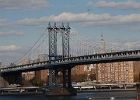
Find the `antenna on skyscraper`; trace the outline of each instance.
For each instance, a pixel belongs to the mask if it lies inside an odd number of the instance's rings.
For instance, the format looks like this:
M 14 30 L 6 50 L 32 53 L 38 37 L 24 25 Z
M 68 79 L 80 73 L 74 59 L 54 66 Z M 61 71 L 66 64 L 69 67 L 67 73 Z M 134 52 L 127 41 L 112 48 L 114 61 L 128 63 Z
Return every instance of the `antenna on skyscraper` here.
M 101 39 L 103 39 L 103 31 L 101 34 Z
M 101 34 L 101 40 L 103 40 L 103 31 Z

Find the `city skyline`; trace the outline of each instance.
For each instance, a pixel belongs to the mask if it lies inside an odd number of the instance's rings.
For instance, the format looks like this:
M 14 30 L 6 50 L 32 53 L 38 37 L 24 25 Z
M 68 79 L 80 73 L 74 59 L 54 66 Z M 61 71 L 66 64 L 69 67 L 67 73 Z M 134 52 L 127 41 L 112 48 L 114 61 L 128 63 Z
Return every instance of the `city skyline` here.
M 62 0 L 58 2 L 54 0 L 29 0 L 31 1 L 25 0 L 20 1 L 18 0 L 11 0 L 6 1 L 4 0 L 0 0 L 0 9 L 1 13 L 0 20 L 0 61 L 2 61 L 2 65 L 7 65 L 15 61 L 21 57 L 27 51 L 31 48 L 47 27 L 49 22 L 53 25 L 56 22 L 57 25 L 65 24 L 69 23 L 71 28 L 75 29 L 75 30 L 84 35 L 91 38 L 95 41 L 99 43 L 102 34 L 104 35 L 104 39 L 108 45 L 112 45 L 115 47 L 120 47 L 131 49 L 140 49 L 139 41 L 140 33 L 139 35 L 140 28 L 138 27 L 140 23 L 140 4 L 139 0 L 102 0 L 82 0 L 78 1 L 72 0 L 68 1 Z

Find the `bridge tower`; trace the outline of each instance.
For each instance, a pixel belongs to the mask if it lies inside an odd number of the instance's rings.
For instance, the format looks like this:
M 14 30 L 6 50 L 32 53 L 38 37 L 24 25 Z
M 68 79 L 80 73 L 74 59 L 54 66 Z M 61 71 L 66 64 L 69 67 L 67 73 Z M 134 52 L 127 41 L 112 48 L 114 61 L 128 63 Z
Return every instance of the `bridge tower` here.
M 63 57 L 63 58 L 68 57 L 69 57 L 69 44 L 70 32 L 70 28 L 68 23 L 66 27 L 65 28 L 62 22 L 62 28 L 59 28 L 63 30 L 62 33 L 62 49 L 63 55 L 62 53 Z
M 49 61 L 51 62 L 52 60 L 68 58 L 69 56 L 69 46 L 70 32 L 70 28 L 68 23 L 66 27 L 62 22 L 62 26 L 56 26 L 56 23 L 54 23 L 54 26 L 50 26 L 52 25 L 49 22 L 47 29 L 48 29 L 49 39 Z M 63 85 L 64 89 L 66 87 L 71 87 L 71 68 L 73 67 L 69 66 L 61 66 L 57 68 L 52 68 L 50 65 L 49 72 L 49 87 L 52 88 L 53 86 L 53 77 L 52 77 L 54 73 L 55 81 L 55 85 L 58 85 L 58 72 L 61 71 L 63 75 Z M 58 38 L 57 35 L 58 33 L 61 34 L 62 44 L 62 54 L 58 55 L 57 52 L 58 54 L 57 50 L 58 52 L 57 47 L 57 42 Z

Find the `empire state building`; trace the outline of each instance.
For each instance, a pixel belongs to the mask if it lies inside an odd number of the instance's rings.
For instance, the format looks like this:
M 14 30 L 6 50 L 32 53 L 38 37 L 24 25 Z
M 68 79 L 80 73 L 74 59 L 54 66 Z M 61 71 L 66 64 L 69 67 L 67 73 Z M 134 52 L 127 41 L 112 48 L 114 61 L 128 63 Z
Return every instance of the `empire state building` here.
M 105 47 L 105 42 L 103 38 L 103 34 L 102 33 L 101 37 L 99 49 L 99 53 L 105 53 L 106 52 Z

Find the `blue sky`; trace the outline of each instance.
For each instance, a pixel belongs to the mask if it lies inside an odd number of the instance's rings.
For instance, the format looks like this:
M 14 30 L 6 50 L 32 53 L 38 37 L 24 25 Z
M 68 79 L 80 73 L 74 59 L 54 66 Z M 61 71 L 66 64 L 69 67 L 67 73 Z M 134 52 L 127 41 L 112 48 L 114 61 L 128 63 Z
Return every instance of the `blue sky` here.
M 4 64 L 8 65 L 9 63 L 13 62 L 22 56 L 37 40 L 41 35 L 41 34 L 46 28 L 49 22 L 54 23 L 55 21 L 57 25 L 61 25 L 62 21 L 65 24 L 69 22 L 70 26 L 82 34 L 86 36 L 91 38 L 96 41 L 99 42 L 102 33 L 107 44 L 120 47 L 128 48 L 130 49 L 135 48 L 139 48 L 140 38 L 140 1 L 138 0 L 58 0 L 4 0 L 0 0 L 0 60 L 4 66 Z

